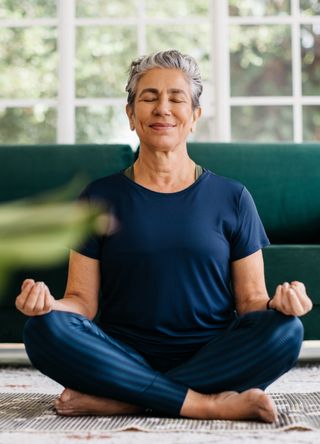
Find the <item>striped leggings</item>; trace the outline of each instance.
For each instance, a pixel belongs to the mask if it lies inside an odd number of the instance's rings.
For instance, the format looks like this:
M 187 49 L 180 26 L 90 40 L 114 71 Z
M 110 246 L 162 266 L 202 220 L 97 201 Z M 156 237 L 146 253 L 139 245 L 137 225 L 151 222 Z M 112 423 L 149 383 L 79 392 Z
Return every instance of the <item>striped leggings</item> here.
M 300 350 L 303 337 L 303 329 L 301 321 L 297 317 L 285 316 L 274 310 L 252 312 L 238 318 L 222 333 L 215 336 L 185 361 L 165 371 L 161 370 L 148 359 L 132 347 L 105 333 L 93 322 L 80 314 L 58 311 L 53 311 L 45 315 L 32 317 L 27 321 L 24 331 L 24 341 L 29 358 L 35 367 L 43 373 L 64 386 L 88 394 L 114 399 L 147 408 L 162 414 L 178 417 L 189 387 L 199 393 L 216 393 L 228 390 L 234 390 L 240 392 L 253 387 L 264 389 L 295 364 Z

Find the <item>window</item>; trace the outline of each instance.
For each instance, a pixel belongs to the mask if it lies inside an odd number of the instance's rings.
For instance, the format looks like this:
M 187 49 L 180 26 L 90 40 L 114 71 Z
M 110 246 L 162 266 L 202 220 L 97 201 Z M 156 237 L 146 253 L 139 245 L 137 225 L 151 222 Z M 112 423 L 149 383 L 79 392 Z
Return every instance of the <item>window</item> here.
M 231 112 L 229 137 L 233 140 L 276 141 L 293 141 L 297 142 L 319 140 L 320 104 L 320 6 L 319 0 L 241 0 L 243 1 L 229 0 L 229 23 L 230 78 L 229 105 Z
M 56 102 L 58 81 L 57 76 L 57 22 L 55 1 L 50 0 L 45 1 L 37 0 L 30 1 L 22 0 L 18 1 L 2 0 L 0 4 L 0 137 L 0 143 L 31 143 L 56 142 L 57 114 Z
M 132 59 L 140 54 L 162 49 L 175 48 L 193 55 L 199 62 L 206 90 L 212 83 L 212 71 L 210 49 L 210 23 L 207 0 L 186 1 L 156 0 L 104 0 L 32 1 L 6 0 L 0 10 L 0 27 L 2 62 L 5 74 L 0 82 L 0 122 L 1 128 L 0 143 L 37 143 L 72 142 L 87 143 L 126 142 L 137 145 L 136 135 L 130 131 L 124 110 L 126 102 L 125 87 L 128 67 Z M 207 140 L 213 137 L 211 98 L 204 107 L 204 116 L 193 138 Z
M 32 0 L 0 0 L 0 143 L 98 143 L 127 142 L 134 146 L 138 143 L 135 134 L 129 130 L 124 109 L 126 101 L 125 87 L 128 65 L 134 57 L 155 50 L 175 48 L 194 56 L 199 63 L 204 83 L 204 93 L 202 97 L 203 116 L 199 122 L 196 133 L 192 135 L 194 140 L 248 141 L 320 141 L 320 4 L 318 0 L 161 0 Z

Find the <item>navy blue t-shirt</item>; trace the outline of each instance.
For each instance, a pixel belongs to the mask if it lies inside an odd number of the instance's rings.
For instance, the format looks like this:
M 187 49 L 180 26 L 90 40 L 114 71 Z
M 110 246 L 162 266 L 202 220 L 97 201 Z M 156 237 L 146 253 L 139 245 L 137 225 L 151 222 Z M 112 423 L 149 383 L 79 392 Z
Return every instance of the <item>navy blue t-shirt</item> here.
M 163 193 L 152 191 L 132 181 L 121 172 L 95 181 L 86 188 L 80 197 L 95 201 L 103 201 L 110 207 L 118 223 L 116 231 L 106 236 L 94 236 L 78 251 L 82 254 L 100 261 L 102 300 L 99 324 L 105 331 L 144 352 L 157 356 L 188 352 L 194 350 L 227 327 L 234 318 L 235 302 L 230 279 L 230 263 L 253 253 L 269 244 L 267 237 L 251 196 L 245 187 L 237 181 L 216 175 L 205 168 L 203 174 L 189 187 L 181 191 L 170 193 Z

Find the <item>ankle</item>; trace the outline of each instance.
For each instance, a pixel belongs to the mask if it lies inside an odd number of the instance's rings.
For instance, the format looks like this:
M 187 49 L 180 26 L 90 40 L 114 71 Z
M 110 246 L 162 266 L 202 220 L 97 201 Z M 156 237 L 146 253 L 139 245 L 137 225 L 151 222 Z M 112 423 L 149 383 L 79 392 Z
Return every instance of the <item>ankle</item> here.
M 180 416 L 195 418 L 202 418 L 204 419 L 208 417 L 208 413 L 212 407 L 212 403 L 207 395 L 199 393 L 189 389 L 181 409 L 180 412 Z

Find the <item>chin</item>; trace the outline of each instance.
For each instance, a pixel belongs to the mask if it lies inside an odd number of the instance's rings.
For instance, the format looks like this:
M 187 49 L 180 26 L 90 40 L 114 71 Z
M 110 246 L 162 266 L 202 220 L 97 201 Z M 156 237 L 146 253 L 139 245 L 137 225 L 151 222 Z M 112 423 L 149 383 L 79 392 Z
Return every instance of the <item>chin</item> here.
M 154 151 L 172 151 L 180 148 L 186 146 L 186 142 L 185 141 L 169 140 L 165 140 L 165 138 L 162 138 L 158 137 L 157 140 L 153 140 L 145 141 L 143 143 L 146 147 Z

